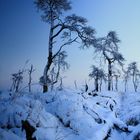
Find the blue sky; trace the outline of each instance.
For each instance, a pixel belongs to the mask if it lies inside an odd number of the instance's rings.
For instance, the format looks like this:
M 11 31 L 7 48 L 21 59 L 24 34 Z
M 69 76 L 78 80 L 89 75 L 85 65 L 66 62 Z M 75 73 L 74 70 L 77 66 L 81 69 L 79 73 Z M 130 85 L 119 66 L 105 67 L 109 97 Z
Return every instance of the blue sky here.
M 29 59 L 36 69 L 36 70 L 33 76 L 34 81 L 38 81 L 39 77 L 42 75 L 44 67 L 46 63 L 47 55 L 48 32 L 49 26 L 45 23 L 41 21 L 40 15 L 35 7 L 32 0 L 0 0 L 0 63 L 0 90 L 9 87 L 10 83 L 10 74 L 15 72 L 22 67 L 27 59 Z M 109 30 L 115 30 L 118 34 L 119 38 L 121 39 L 120 50 L 126 59 L 128 63 L 134 60 L 140 62 L 140 24 L 140 0 L 77 0 L 73 0 L 72 5 L 73 9 L 68 13 L 75 13 L 82 16 L 87 18 L 91 26 L 95 28 L 98 36 L 105 36 Z M 93 56 L 93 49 L 85 50 L 79 50 L 77 43 L 67 47 L 68 55 L 68 59 L 67 59 L 71 66 L 69 71 L 65 74 L 67 78 L 65 80 L 67 85 L 73 84 L 73 81 L 76 80 L 81 84 L 86 79 L 88 79 L 88 75 L 90 70 L 90 65 L 95 63 Z

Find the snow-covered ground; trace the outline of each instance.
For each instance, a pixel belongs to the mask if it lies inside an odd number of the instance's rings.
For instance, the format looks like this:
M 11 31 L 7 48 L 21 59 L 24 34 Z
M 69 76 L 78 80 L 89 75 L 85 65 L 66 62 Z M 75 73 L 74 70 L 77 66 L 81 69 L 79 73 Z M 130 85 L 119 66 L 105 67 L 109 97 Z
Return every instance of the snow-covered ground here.
M 22 129 L 22 121 L 27 120 L 31 126 L 35 128 L 33 135 L 38 140 L 139 140 L 140 138 L 140 93 L 136 93 L 104 92 L 99 93 L 93 92 L 89 92 L 81 93 L 81 91 L 66 89 L 62 91 L 50 91 L 44 94 L 42 93 L 29 93 L 25 92 L 19 93 L 1 92 L 0 95 L 0 140 L 26 140 L 26 134 L 24 129 Z

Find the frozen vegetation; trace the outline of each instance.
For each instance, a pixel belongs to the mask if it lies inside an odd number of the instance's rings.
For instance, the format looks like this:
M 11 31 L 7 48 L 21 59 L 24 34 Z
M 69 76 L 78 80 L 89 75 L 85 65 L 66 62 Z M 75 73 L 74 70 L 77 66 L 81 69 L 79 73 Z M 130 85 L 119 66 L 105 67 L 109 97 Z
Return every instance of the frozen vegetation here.
M 120 40 L 116 31 L 109 31 L 104 37 L 96 37 L 96 31 L 92 26 L 88 24 L 88 20 L 84 17 L 79 16 L 75 13 L 70 15 L 66 12 L 72 9 L 71 0 L 34 0 L 34 4 L 41 15 L 42 20 L 47 24 L 48 39 L 47 40 L 47 61 L 42 75 L 40 78 L 39 82 L 42 86 L 43 92 L 33 92 L 31 86 L 36 83 L 31 82 L 34 77 L 32 74 L 36 69 L 31 65 L 28 69 L 26 67 L 29 60 L 28 59 L 22 69 L 11 75 L 12 83 L 10 91 L 4 92 L 5 91 L 0 92 L 0 140 L 140 140 L 140 93 L 138 91 L 140 80 L 140 71 L 137 62 L 134 61 L 126 66 L 125 59 L 119 48 Z M 91 48 L 97 60 L 93 61 L 92 70 L 89 74 L 90 80 L 94 79 L 94 90 L 92 91 L 88 90 L 88 86 L 85 79 L 85 91 L 69 89 L 63 87 L 63 80 L 65 77 L 64 72 L 69 68 L 69 64 L 66 59 L 68 55 L 66 47 L 77 43 L 81 49 Z M 125 92 L 119 92 L 118 84 L 120 81 L 124 83 Z M 127 92 L 127 88 L 130 80 L 133 87 L 136 92 Z M 28 83 L 25 88 L 21 89 L 21 83 L 26 79 L 28 79 Z M 107 91 L 102 91 L 102 84 L 107 83 Z M 28 86 L 28 92 L 22 91 Z M 75 79 L 75 89 L 78 89 L 77 84 Z M 80 62 L 81 64 L 84 59 L 89 60 L 85 58 L 81 58 Z M 79 72 L 79 73 L 83 74 L 82 68 Z M 25 78 L 25 74 L 29 78 Z M 59 90 L 55 88 L 59 86 Z
M 30 93 L 26 92 L 20 93 L 1 92 L 0 97 L 0 140 L 25 140 L 27 135 L 30 136 L 26 132 L 27 127 L 30 127 L 30 132 L 32 139 L 43 140 L 107 140 L 140 140 L 140 93 L 134 93 L 110 92 L 96 92 L 90 91 L 81 93 L 81 91 L 68 89 L 63 90 L 54 90 L 47 93 Z

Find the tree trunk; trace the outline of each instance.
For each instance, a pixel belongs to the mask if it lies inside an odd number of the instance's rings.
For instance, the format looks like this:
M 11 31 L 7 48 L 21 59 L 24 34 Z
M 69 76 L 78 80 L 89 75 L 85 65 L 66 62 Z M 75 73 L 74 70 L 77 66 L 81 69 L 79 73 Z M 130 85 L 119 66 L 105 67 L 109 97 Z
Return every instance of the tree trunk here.
M 137 92 L 137 88 L 135 75 L 133 72 L 133 83 L 135 92 Z
M 26 136 L 26 140 L 36 140 L 36 137 L 33 137 L 33 133 L 36 131 L 35 127 L 33 127 L 27 120 L 23 121 L 25 120 L 22 120 L 22 131 L 25 130 Z
M 29 92 L 31 92 L 31 79 L 32 81 L 31 76 L 31 72 L 29 75 L 29 83 L 28 84 L 29 88 Z
M 115 87 L 116 91 L 118 91 L 118 76 L 116 76 L 115 79 L 116 80 Z
M 125 93 L 127 89 L 127 81 L 125 81 Z
M 108 89 L 110 92 L 111 88 L 112 77 L 112 73 L 111 62 L 112 61 L 108 60 Z
M 48 90 L 48 86 L 47 85 L 43 85 L 43 93 L 47 92 Z
M 102 77 L 100 80 L 100 87 L 99 88 L 101 93 L 102 87 Z
M 99 88 L 98 82 L 98 78 L 96 78 L 95 81 L 95 90 L 98 91 L 99 91 L 99 89 L 98 86 Z
M 43 76 L 44 78 L 43 89 L 43 93 L 48 91 L 48 80 L 49 76 L 48 75 L 48 71 L 49 71 L 53 61 L 53 55 L 52 51 L 53 45 L 53 39 L 52 38 L 53 34 L 53 30 L 54 22 L 55 21 L 51 20 L 51 26 L 49 36 L 49 43 L 48 52 L 48 56 L 47 63 L 45 67 Z
M 113 92 L 114 88 L 113 77 L 112 79 L 111 77 L 111 89 Z

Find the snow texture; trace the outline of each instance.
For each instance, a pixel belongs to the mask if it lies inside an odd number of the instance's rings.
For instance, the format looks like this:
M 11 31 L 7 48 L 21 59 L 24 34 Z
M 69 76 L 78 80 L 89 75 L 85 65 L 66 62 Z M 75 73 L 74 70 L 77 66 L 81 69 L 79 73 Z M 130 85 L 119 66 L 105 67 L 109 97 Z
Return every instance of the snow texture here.
M 26 135 L 25 130 L 22 130 L 22 120 L 27 120 L 36 130 L 33 135 L 38 140 L 102 140 L 136 140 L 140 139 L 140 93 L 131 93 L 109 92 L 86 92 L 81 93 L 81 91 L 65 89 L 60 91 L 56 90 L 43 94 L 44 93 L 26 93 L 28 92 L 19 93 L 1 92 L 0 97 L 0 140 L 26 140 Z

